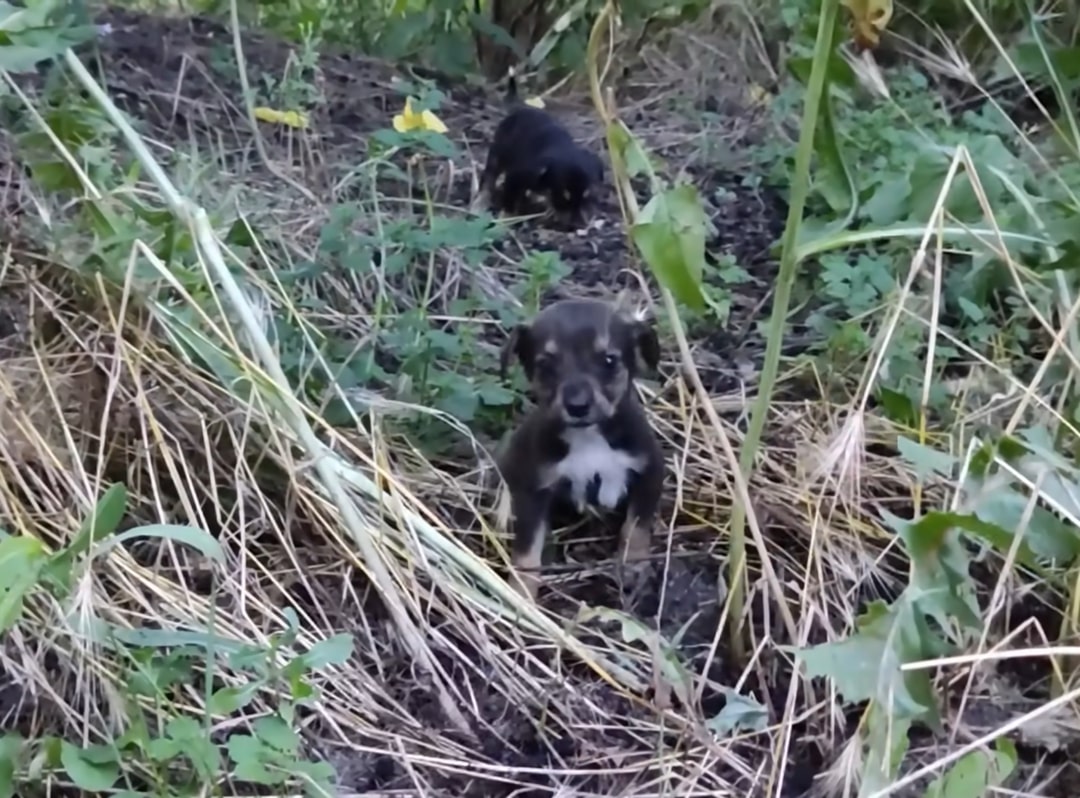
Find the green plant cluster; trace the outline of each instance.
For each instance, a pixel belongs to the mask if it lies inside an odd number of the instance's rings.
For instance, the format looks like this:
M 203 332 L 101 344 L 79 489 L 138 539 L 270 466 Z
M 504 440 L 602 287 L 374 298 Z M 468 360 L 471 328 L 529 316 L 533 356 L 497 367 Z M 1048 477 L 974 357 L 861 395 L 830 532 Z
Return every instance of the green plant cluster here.
M 518 63 L 558 75 L 581 70 L 590 23 L 603 4 L 603 0 L 548 0 L 539 6 L 553 25 L 534 42 L 521 42 L 493 22 L 492 8 L 502 0 L 282 0 L 244 2 L 239 4 L 243 18 L 249 23 L 275 32 L 291 41 L 350 47 L 355 51 L 394 62 L 419 64 L 454 77 L 467 78 L 478 74 L 477 40 L 483 38 L 510 49 Z M 621 5 L 624 22 L 633 30 L 654 30 L 697 19 L 710 5 L 702 0 L 629 0 Z M 228 14 L 229 4 L 226 0 L 195 0 L 190 10 L 220 15 Z M 533 8 L 525 3 L 509 3 L 509 7 L 525 11 Z
M 925 431 L 929 415 L 963 405 L 964 398 L 938 378 L 957 359 L 990 363 L 1019 380 L 1035 372 L 1043 352 L 1034 349 L 1063 326 L 1074 347 L 1077 325 L 1063 321 L 1080 288 L 1076 281 L 1080 137 L 1075 102 L 1078 72 L 1074 40 L 1056 38 L 1047 21 L 1027 12 L 1018 35 L 998 41 L 1049 113 L 992 94 L 965 108 L 963 93 L 910 64 L 886 70 L 887 99 L 860 84 L 850 64 L 835 56 L 825 18 L 814 49 L 804 40 L 789 64 L 797 81 L 781 92 L 773 108 L 782 124 L 811 91 L 822 91 L 819 117 L 801 120 L 803 132 L 811 131 L 813 164 L 796 246 L 803 299 L 813 299 L 811 322 L 822 334 L 818 362 L 864 364 L 882 342 L 883 325 L 913 262 L 914 240 L 930 229 L 932 254 L 942 245 L 943 263 L 925 261 L 914 289 L 916 309 L 890 332 L 887 371 L 873 375 L 879 413 L 902 429 Z M 910 561 L 908 585 L 895 599 L 871 601 L 846 638 L 793 651 L 811 676 L 829 678 L 847 702 L 864 704 L 858 734 L 863 751 L 859 795 L 876 795 L 904 778 L 910 731 L 916 723 L 939 731 L 942 707 L 929 670 L 903 666 L 971 650 L 986 634 L 985 614 L 971 569 L 977 551 L 995 550 L 1016 564 L 1017 578 L 1033 580 L 1049 593 L 1074 594 L 1072 578 L 1080 547 L 1071 492 L 1076 489 L 1076 406 L 1072 367 L 1054 362 L 1034 389 L 1068 411 L 1060 427 L 1028 426 L 1005 435 L 991 424 L 972 431 L 983 444 L 962 459 L 900 434 L 896 440 L 900 456 L 917 477 L 911 518 L 878 512 Z M 1012 741 L 1000 737 L 992 750 L 972 751 L 933 780 L 924 796 L 987 795 L 1014 771 L 1019 761 Z M 801 181 L 800 162 L 782 145 L 762 148 L 759 162 L 777 184 Z M 932 483 L 950 484 L 965 499 L 955 511 L 925 510 L 917 497 Z M 942 337 L 934 353 L 932 386 L 925 385 L 930 326 Z M 962 449 L 967 432 L 940 425 L 942 437 Z M 942 300 L 938 317 L 929 316 L 934 293 Z M 1072 635 L 1076 620 L 1070 612 L 1062 634 Z M 950 181 L 950 167 L 959 157 L 959 168 Z M 941 270 L 940 287 L 930 276 Z M 945 214 L 934 218 L 940 200 Z
M 1037 319 L 1052 319 L 1071 295 L 1071 273 L 1078 234 L 1075 187 L 1080 176 L 1072 97 L 1079 63 L 1071 46 L 1050 44 L 1034 22 L 1027 35 L 1007 51 L 1041 99 L 1057 112 L 1052 126 L 1044 121 L 1035 131 L 1017 121 L 1016 97 L 974 98 L 909 62 L 884 71 L 889 97 L 880 97 L 860 82 L 851 66 L 836 56 L 830 61 L 826 114 L 815 141 L 815 170 L 801 232 L 814 266 L 800 272 L 795 298 L 820 340 L 814 347 L 824 372 L 843 372 L 863 362 L 874 344 L 882 309 L 894 298 L 912 263 L 915 235 L 933 215 L 942 188 L 948 184 L 943 232 L 945 251 L 939 323 L 945 336 L 937 349 L 938 373 L 950 363 L 967 363 L 981 355 L 1025 374 L 1031 351 L 1047 338 Z M 922 321 L 906 317 L 901 323 L 884 386 L 915 399 L 923 378 L 926 330 Z M 775 140 L 760 147 L 754 155 L 768 182 L 781 187 L 789 184 L 793 166 L 790 148 Z M 795 80 L 785 85 L 774 101 L 774 114 L 781 124 L 790 119 L 804 89 L 810 58 L 796 56 L 790 63 Z M 1014 292 L 1015 281 L 995 247 L 998 230 L 1012 258 L 1022 265 L 1027 298 Z M 961 152 L 966 156 L 954 179 L 946 181 L 952 162 Z M 1019 109 L 1037 123 L 1041 115 L 1022 101 Z M 951 398 L 935 390 L 935 405 L 942 410 Z
M 330 796 L 333 767 L 306 759 L 296 730 L 296 709 L 319 697 L 309 680 L 310 672 L 346 662 L 352 654 L 353 640 L 348 634 L 330 637 L 301 652 L 294 651 L 299 624 L 295 611 L 285 608 L 286 630 L 273 634 L 266 648 L 243 645 L 215 633 L 126 628 L 91 614 L 79 618 L 80 633 L 110 656 L 118 696 L 126 696 L 128 725 L 113 738 L 75 743 L 49 734 L 28 740 L 15 731 L 0 735 L 0 798 L 24 794 L 27 786 L 59 777 L 85 793 L 169 798 L 201 794 L 227 773 L 235 783 L 302 791 L 306 796 Z M 108 488 L 67 547 L 50 553 L 37 538 L 0 534 L 0 634 L 7 634 L 26 612 L 36 611 L 44 594 L 67 606 L 86 570 L 113 548 L 138 539 L 156 539 L 186 546 L 223 565 L 225 556 L 218 542 L 202 529 L 177 525 L 150 525 L 117 531 L 128 510 L 128 493 L 122 484 Z M 250 707 L 260 692 L 276 696 L 276 711 L 251 718 L 250 729 L 215 735 L 209 725 L 211 715 L 235 716 Z M 183 688 L 201 684 L 209 695 L 207 716 L 194 716 L 183 708 Z

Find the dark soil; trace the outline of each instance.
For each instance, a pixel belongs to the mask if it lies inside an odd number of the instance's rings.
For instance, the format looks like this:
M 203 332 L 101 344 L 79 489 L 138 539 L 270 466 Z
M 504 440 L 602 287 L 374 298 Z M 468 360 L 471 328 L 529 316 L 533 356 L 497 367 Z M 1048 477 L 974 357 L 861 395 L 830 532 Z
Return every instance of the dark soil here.
M 384 672 L 388 696 L 427 724 L 424 736 L 454 741 L 475 763 L 493 766 L 465 775 L 429 764 L 402 765 L 394 726 L 402 721 L 389 711 L 383 719 L 386 738 L 352 741 L 382 753 L 363 753 L 312 743 L 337 768 L 342 789 L 364 792 L 415 788 L 417 774 L 442 796 L 552 795 L 559 786 L 542 772 L 551 768 L 576 772 L 558 780 L 579 794 L 635 794 L 664 777 L 660 766 L 642 767 L 633 784 L 609 769 L 615 763 L 648 762 L 655 751 L 625 729 L 654 722 L 654 712 L 628 700 L 571 661 L 553 662 L 567 680 L 556 700 L 580 707 L 573 729 L 550 729 L 536 725 L 537 706 L 513 706 L 486 680 L 463 670 L 458 657 L 441 657 L 452 679 L 467 686 L 483 720 L 471 738 L 449 729 L 430 691 L 417 683 L 414 662 L 390 640 L 378 663 L 358 662 L 367 673 Z M 212 140 L 223 145 L 224 168 L 247 172 L 259 168 L 239 96 L 228 28 L 213 20 L 158 17 L 112 10 L 99 17 L 113 28 L 98 44 L 103 82 L 112 97 L 149 134 L 162 141 Z M 701 192 L 717 232 L 709 246 L 712 256 L 732 255 L 753 279 L 735 289 L 729 329 L 695 329 L 695 356 L 708 388 L 716 394 L 738 391 L 748 371 L 756 374 L 764 344 L 754 322 L 768 315 L 777 268 L 772 250 L 785 222 L 786 206 L 777 192 L 756 187 L 737 173 L 693 165 L 687 171 Z M 285 128 L 262 127 L 275 164 L 296 174 L 327 204 L 339 199 L 338 182 L 365 157 L 368 137 L 401 110 L 402 96 L 394 82 L 406 73 L 363 56 L 321 55 L 315 82 L 322 95 L 312 118 L 312 131 L 299 136 Z M 670 637 L 681 632 L 681 648 L 692 670 L 720 685 L 732 686 L 740 675 L 722 656 L 708 657 L 720 618 L 716 584 L 723 561 L 709 551 L 713 541 L 688 534 L 631 608 L 638 617 Z M 522 222 L 500 246 L 506 253 L 556 251 L 571 272 L 548 296 L 605 295 L 639 283 L 614 194 L 609 193 L 586 231 L 559 231 L 540 220 Z M 572 616 L 576 604 L 619 607 L 621 599 L 609 569 L 596 563 L 611 556 L 612 535 L 559 543 L 565 576 L 555 579 L 545 601 Z M 447 100 L 439 115 L 475 161 L 482 161 L 491 131 L 503 111 L 499 92 L 446 84 Z M 812 777 L 837 754 L 818 742 L 812 729 L 797 729 L 783 795 L 800 796 L 810 787 Z M 773 724 L 783 715 L 790 676 L 789 659 L 769 653 L 742 691 L 766 704 Z M 243 43 L 250 81 L 284 74 L 291 49 L 273 37 L 246 32 Z M 596 142 L 598 134 L 587 110 L 569 103 L 552 107 L 583 140 Z M 723 780 L 749 795 L 765 795 L 761 782 L 718 766 L 701 784 L 704 791 Z M 463 170 L 441 184 L 440 200 L 461 208 L 471 201 L 470 171 Z M 775 625 L 775 612 L 755 606 L 756 636 L 786 637 Z M 0 689 L 0 721 L 20 722 L 10 688 Z M 748 762 L 762 761 L 773 754 L 748 741 L 731 745 Z M 712 717 L 724 707 L 724 692 L 711 688 L 703 695 L 703 713 Z M 801 530 L 765 530 L 780 539 L 805 540 Z M 325 596 L 300 598 L 330 612 L 332 589 Z M 803 576 L 795 569 L 777 574 L 784 585 L 798 583 Z M 484 652 L 468 652 L 467 641 L 454 640 L 476 663 L 485 662 Z M 669 745 L 695 744 L 670 733 Z M 376 602 L 368 602 L 373 617 L 381 613 Z

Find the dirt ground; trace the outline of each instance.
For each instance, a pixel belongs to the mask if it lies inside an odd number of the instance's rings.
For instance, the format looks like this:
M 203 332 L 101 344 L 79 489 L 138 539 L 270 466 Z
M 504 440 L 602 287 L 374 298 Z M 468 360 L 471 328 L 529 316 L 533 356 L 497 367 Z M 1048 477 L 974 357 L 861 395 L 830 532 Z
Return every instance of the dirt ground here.
M 447 728 L 430 692 L 419 687 L 408 655 L 389 644 L 378 665 L 390 698 L 430 724 L 426 731 L 408 730 L 409 739 L 452 740 L 488 769 L 470 775 L 429 766 L 420 775 L 437 795 L 479 796 L 661 794 L 648 780 L 663 781 L 663 765 L 633 770 L 635 781 L 620 777 L 620 765 L 653 759 L 658 742 L 634 731 L 646 728 L 654 713 L 570 663 L 562 662 L 568 688 L 562 699 L 580 704 L 575 729 L 545 729 L 527 707 L 514 706 L 475 672 L 461 671 L 458 659 L 447 655 L 443 664 L 457 681 L 466 682 L 486 724 L 469 739 Z M 222 168 L 243 171 L 247 180 L 279 180 L 260 167 L 246 124 L 231 58 L 231 33 L 216 21 L 154 17 L 112 10 L 97 18 L 112 28 L 99 44 L 104 87 L 149 136 L 177 147 L 192 139 L 213 140 L 224 157 Z M 737 287 L 729 327 L 694 337 L 695 359 L 714 396 L 738 396 L 748 376 L 757 371 L 764 345 L 754 322 L 768 317 L 776 266 L 771 249 L 782 231 L 786 210 L 783 198 L 769 188 L 749 188 L 738 171 L 709 168 L 697 156 L 703 145 L 688 121 L 684 130 L 671 125 L 648 143 L 671 164 L 683 166 L 699 187 L 717 232 L 709 247 L 713 255 L 732 254 L 753 279 Z M 327 204 L 346 196 L 341 183 L 365 152 L 364 139 L 401 110 L 401 96 L 393 83 L 401 73 L 379 62 L 354 55 L 320 55 L 317 85 L 324 98 L 313 113 L 312 132 L 299 137 L 282 128 L 262 127 L 273 163 L 297 176 Z M 680 537 L 679 549 L 633 611 L 669 636 L 681 631 L 681 647 L 691 667 L 705 671 L 713 686 L 702 696 L 702 715 L 715 716 L 728 700 L 717 685 L 733 685 L 741 673 L 710 653 L 720 616 L 715 579 L 723 561 L 690 529 Z M 614 193 L 603 201 L 598 223 L 586 234 L 559 232 L 534 221 L 522 224 L 503 247 L 528 252 L 556 249 L 572 273 L 548 296 L 602 294 L 636 284 Z M 435 179 L 439 199 L 462 208 L 471 201 L 477 166 L 503 107 L 497 92 L 446 83 L 447 101 L 439 114 L 473 161 Z M 386 751 L 386 740 L 352 741 L 373 750 L 367 753 L 312 741 L 312 747 L 334 764 L 345 792 L 408 790 L 417 777 Z M 814 777 L 837 753 L 817 729 L 797 728 L 781 796 L 807 795 Z M 770 653 L 741 691 L 765 703 L 773 720 L 783 716 L 790 675 L 790 661 Z M 270 37 L 247 33 L 244 44 L 249 77 L 284 74 L 291 48 Z M 561 583 L 565 596 L 551 595 L 556 611 L 583 599 L 592 605 L 619 606 L 612 579 L 599 573 Z M 719 756 L 701 779 L 703 794 L 722 782 L 751 795 L 769 795 L 759 774 L 741 771 Z M 581 138 L 595 143 L 600 138 L 587 107 L 562 101 L 549 104 Z M 782 518 L 774 518 L 766 532 L 785 544 L 792 563 L 799 562 L 804 530 L 787 529 Z M 732 116 L 728 146 L 737 150 L 754 131 L 756 110 L 747 108 L 743 119 Z M 767 772 L 773 753 L 748 742 L 731 744 L 743 762 L 757 762 Z M 566 546 L 562 558 L 569 562 L 594 560 L 603 547 L 589 541 Z M 578 772 L 560 793 L 543 771 L 556 766 Z M 778 630 L 775 615 L 758 606 L 758 639 Z M 687 750 L 701 744 L 671 734 L 667 744 Z M 307 728 L 314 740 L 331 737 L 314 719 Z M 803 578 L 799 566 L 778 576 L 783 584 Z M 388 736 L 394 734 L 395 715 L 389 709 L 384 719 Z M 649 128 L 648 110 L 628 121 Z M 708 497 L 688 496 L 686 503 L 708 505 Z M 300 599 L 325 604 L 332 593 Z M 296 195 L 282 198 L 283 206 L 305 202 Z

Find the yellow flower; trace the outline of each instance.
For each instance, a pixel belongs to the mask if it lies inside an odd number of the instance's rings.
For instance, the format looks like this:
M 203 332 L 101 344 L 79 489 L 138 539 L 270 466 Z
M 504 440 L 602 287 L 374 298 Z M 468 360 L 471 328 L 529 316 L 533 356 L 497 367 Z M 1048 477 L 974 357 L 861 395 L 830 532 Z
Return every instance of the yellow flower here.
M 543 109 L 545 105 L 542 99 L 538 97 L 530 97 L 524 101 L 526 105 L 528 105 L 536 108 Z
M 257 107 L 253 109 L 254 117 L 260 120 L 266 122 L 285 125 L 296 128 L 307 128 L 309 121 L 306 113 L 294 111 L 281 111 L 266 107 Z
M 755 83 L 749 87 L 748 92 L 751 103 L 757 105 L 768 105 L 772 99 L 768 91 L 759 84 Z
M 444 134 L 448 132 L 447 128 L 435 114 L 428 110 L 417 113 L 412 106 L 412 97 L 406 99 L 404 109 L 402 113 L 394 116 L 392 120 L 394 129 L 398 132 L 403 133 L 415 130 L 427 130 L 438 133 Z

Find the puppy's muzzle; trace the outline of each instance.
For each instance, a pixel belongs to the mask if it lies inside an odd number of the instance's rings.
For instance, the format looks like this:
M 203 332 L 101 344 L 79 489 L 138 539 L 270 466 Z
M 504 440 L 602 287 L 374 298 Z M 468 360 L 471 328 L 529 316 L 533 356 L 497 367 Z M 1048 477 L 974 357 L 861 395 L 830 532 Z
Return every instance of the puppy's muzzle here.
M 594 388 L 588 380 L 579 378 L 565 382 L 560 388 L 559 401 L 564 421 L 571 426 L 587 426 L 593 424 L 598 420 L 597 403 Z

